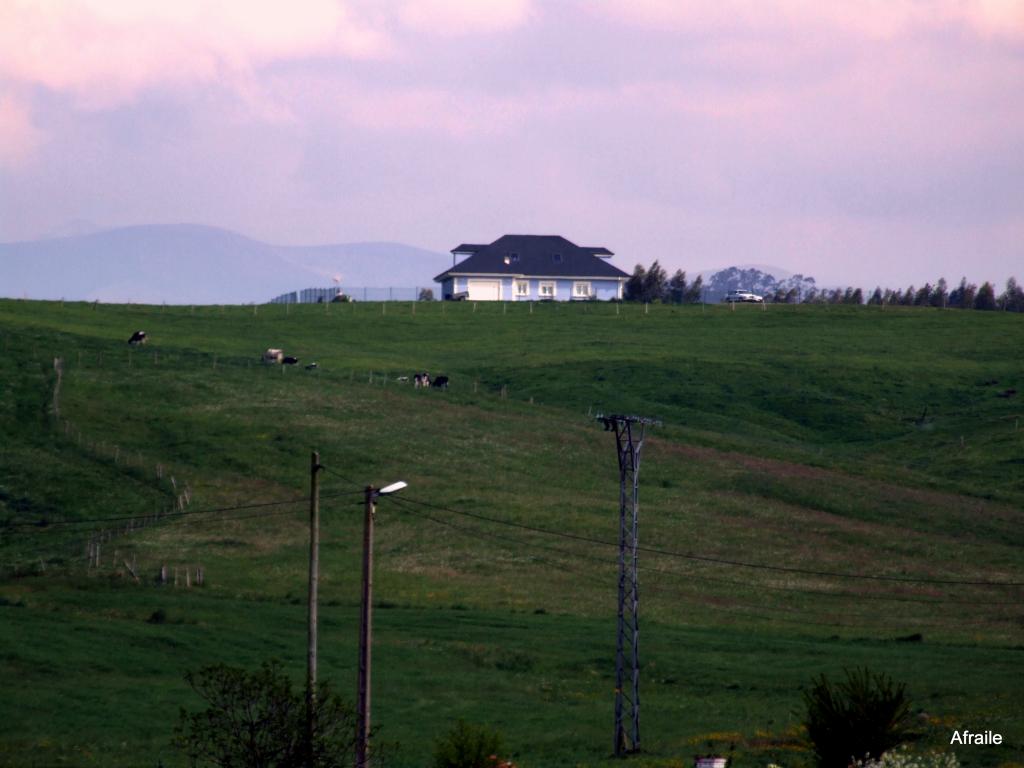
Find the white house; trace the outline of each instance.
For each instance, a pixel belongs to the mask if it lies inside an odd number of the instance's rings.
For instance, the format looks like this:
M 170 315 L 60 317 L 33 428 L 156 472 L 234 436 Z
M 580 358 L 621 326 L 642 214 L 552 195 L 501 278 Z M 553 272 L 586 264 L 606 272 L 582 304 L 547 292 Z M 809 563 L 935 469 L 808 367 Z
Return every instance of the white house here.
M 566 301 L 595 299 L 599 300 L 622 299 L 624 285 L 630 276 L 607 261 L 614 254 L 604 247 L 580 247 L 560 236 L 536 235 L 506 235 L 488 245 L 478 244 L 462 244 L 452 250 L 453 259 L 464 258 L 433 279 L 441 284 L 442 299 L 494 300 L 503 301 L 548 300 Z

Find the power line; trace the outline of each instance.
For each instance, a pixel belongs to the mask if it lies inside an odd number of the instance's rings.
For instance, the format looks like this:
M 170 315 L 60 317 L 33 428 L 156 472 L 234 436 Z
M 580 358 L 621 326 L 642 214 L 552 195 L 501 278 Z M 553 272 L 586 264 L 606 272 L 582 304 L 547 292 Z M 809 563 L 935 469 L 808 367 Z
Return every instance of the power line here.
M 825 577 L 924 584 L 999 587 L 1022 587 L 1024 582 L 1019 581 L 1003 581 L 939 579 L 828 571 L 762 563 L 754 563 L 712 556 L 695 554 L 642 546 L 637 546 L 642 551 L 677 558 L 730 566 Z M 425 507 L 543 534 L 602 546 L 617 547 L 616 543 L 592 537 L 544 528 L 449 507 L 407 497 L 403 500 Z
M 835 628 L 889 630 L 897 628 L 890 623 L 866 627 L 862 624 L 851 624 L 840 622 L 825 622 L 774 615 L 770 616 L 749 612 L 765 606 L 754 606 L 733 600 L 732 605 L 743 610 L 738 611 L 732 608 L 707 602 L 698 596 L 659 585 L 647 585 L 644 590 L 679 598 L 709 610 L 771 622 L 783 622 L 803 625 Z M 502 541 L 507 541 L 531 547 L 537 547 L 611 566 L 617 565 L 611 561 L 571 552 L 476 528 L 470 528 L 420 512 L 413 512 L 410 508 L 406 511 L 435 523 L 461 532 L 469 536 L 491 538 Z M 1012 617 L 1001 616 L 993 618 L 951 624 L 943 622 L 926 624 L 927 627 L 949 630 L 966 626 L 987 625 L 1001 621 L 1009 621 Z M 583 577 L 593 584 L 605 585 L 606 581 L 581 569 L 537 557 L 538 561 Z M 806 611 L 776 605 L 772 610 L 803 616 L 807 615 Z M 691 575 L 678 572 L 655 569 L 645 569 L 660 573 L 684 577 Z M 914 618 L 914 626 L 922 626 L 922 618 Z M 861 618 L 872 618 L 872 614 L 855 614 Z M 416 503 L 409 499 L 400 499 L 406 503 Z M 398 502 L 401 497 L 396 497 L 391 501 Z M 998 605 L 1017 603 L 1006 602 Z
M 960 599 L 926 598 L 902 595 L 863 594 L 812 589 L 811 588 L 752 582 L 641 565 L 640 571 L 706 582 L 736 585 L 750 588 L 855 600 L 875 600 L 933 605 L 1005 606 L 1022 604 L 1017 600 L 995 601 Z M 617 561 L 589 555 L 511 536 L 507 536 L 477 528 L 470 529 L 410 509 L 409 512 L 442 525 L 501 541 L 506 541 L 608 566 L 617 566 Z M 413 504 L 417 502 L 401 497 L 396 497 L 391 500 L 396 503 Z
M 150 514 L 76 520 L 24 522 L 7 522 L 6 527 L 36 528 L 43 530 L 53 527 L 89 526 L 98 523 L 135 521 L 151 519 L 154 515 Z M 162 513 L 157 516 L 159 520 L 169 520 L 188 516 L 262 508 L 304 503 L 309 501 L 305 498 L 298 498 L 288 500 L 254 503 L 212 508 Z M 348 491 L 331 494 L 325 494 L 323 498 L 334 498 L 356 494 L 361 492 Z
M 602 565 L 611 566 L 617 565 L 613 561 L 564 550 L 476 528 L 469 528 L 419 512 L 406 509 L 412 514 L 476 537 L 481 536 L 547 550 L 568 556 L 591 561 Z M 657 585 L 653 586 L 648 585 L 644 589 L 672 595 L 686 599 L 717 610 L 727 610 L 720 606 L 710 606 L 706 603 L 696 600 L 693 595 Z M 559 569 L 585 576 L 591 583 L 604 585 L 605 581 L 581 570 L 559 563 L 537 557 L 538 561 L 552 565 Z M 645 568 L 646 571 L 687 578 L 702 578 L 679 572 L 660 569 Z M 801 613 L 800 609 L 778 606 L 774 609 L 790 613 Z M 984 605 L 1019 605 L 1014 601 L 979 604 Z M 860 626 L 837 623 L 825 625 L 818 622 L 811 622 L 825 626 L 843 626 L 853 628 Z M 988 623 L 986 620 L 973 622 L 959 622 L 956 626 Z M 930 625 L 948 629 L 952 627 L 948 623 L 941 623 Z M 757 609 L 756 607 L 733 602 L 740 607 Z M 859 617 L 868 618 L 871 614 L 854 614 Z M 844 592 L 844 596 L 857 597 Z M 931 603 L 938 602 L 930 600 L 921 602 Z M 828 596 L 836 593 L 821 593 Z M 742 583 L 729 580 L 728 583 Z M 770 617 L 761 617 L 770 620 L 775 620 Z M 755 588 L 760 585 L 747 585 Z M 918 617 L 915 622 L 922 621 Z M 398 498 L 392 500 L 397 502 Z
M 365 488 L 366 483 L 359 483 L 335 470 L 325 466 L 320 465 L 321 470 L 333 475 L 361 489 Z

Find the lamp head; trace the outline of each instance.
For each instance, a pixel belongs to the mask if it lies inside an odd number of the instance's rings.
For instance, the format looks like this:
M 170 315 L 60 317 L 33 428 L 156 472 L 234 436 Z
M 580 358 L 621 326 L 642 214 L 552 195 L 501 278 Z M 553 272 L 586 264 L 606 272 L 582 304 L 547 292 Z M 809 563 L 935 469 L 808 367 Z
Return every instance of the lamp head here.
M 398 492 L 407 487 L 407 483 L 403 481 L 398 481 L 378 490 L 378 495 L 386 495 Z

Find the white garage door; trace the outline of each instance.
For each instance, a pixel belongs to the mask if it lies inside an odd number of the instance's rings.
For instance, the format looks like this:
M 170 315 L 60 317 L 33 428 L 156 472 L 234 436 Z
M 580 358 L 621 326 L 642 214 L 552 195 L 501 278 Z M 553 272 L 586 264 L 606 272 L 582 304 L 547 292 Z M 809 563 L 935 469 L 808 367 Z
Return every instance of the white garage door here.
M 471 280 L 468 280 L 468 298 L 471 300 L 492 300 L 496 301 L 500 299 L 500 281 L 494 280 Z

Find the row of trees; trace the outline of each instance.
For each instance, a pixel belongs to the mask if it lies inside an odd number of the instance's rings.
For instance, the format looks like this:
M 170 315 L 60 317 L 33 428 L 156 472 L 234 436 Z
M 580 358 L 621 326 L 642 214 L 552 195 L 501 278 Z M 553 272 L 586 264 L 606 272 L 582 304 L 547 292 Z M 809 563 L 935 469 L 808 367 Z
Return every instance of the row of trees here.
M 1024 312 L 1024 291 L 1012 276 L 1007 282 L 1004 292 L 997 296 L 993 285 L 986 281 L 979 287 L 963 278 L 955 289 L 949 290 L 946 280 L 941 277 L 935 284 L 927 283 L 919 288 L 911 286 L 904 290 L 877 287 L 865 302 L 861 289 L 846 288 L 813 292 L 804 297 L 803 303 L 860 304 L 902 306 L 924 306 L 981 310 L 986 311 L 998 310 Z
M 941 277 L 934 285 L 928 283 L 916 290 L 912 285 L 904 291 L 876 288 L 869 300 L 868 304 L 883 304 L 946 307 L 983 310 L 1001 310 L 1019 312 L 1024 311 L 1024 291 L 1018 284 L 1015 277 L 1010 277 L 1007 282 L 1004 292 L 997 297 L 993 285 L 986 281 L 980 287 L 962 278 L 959 285 L 952 290 L 948 290 L 946 281 Z
M 1024 291 L 1014 277 L 1009 278 L 1003 293 L 997 296 L 993 285 L 986 281 L 980 287 L 962 278 L 958 286 L 950 290 L 945 278 L 916 288 L 911 286 L 904 290 L 877 287 L 866 300 L 863 289 L 851 287 L 829 289 L 816 287 L 814 279 L 799 275 L 782 282 L 755 270 L 739 271 L 733 268 L 713 275 L 709 285 L 713 297 L 724 293 L 723 285 L 764 292 L 765 301 L 775 303 L 835 304 L 949 307 L 967 309 L 1024 312 Z M 624 288 L 624 300 L 651 303 L 657 302 L 681 304 L 701 302 L 704 286 L 701 276 L 688 283 L 685 271 L 677 270 L 671 278 L 657 260 L 647 269 L 638 263 Z M 757 285 L 739 285 L 736 280 L 740 277 Z
M 685 271 L 677 270 L 670 279 L 665 270 L 656 259 L 648 270 L 638 263 L 624 288 L 623 298 L 628 301 L 638 301 L 648 303 L 659 302 L 680 304 L 700 302 L 703 288 L 703 280 L 700 275 L 691 283 L 687 282 Z

